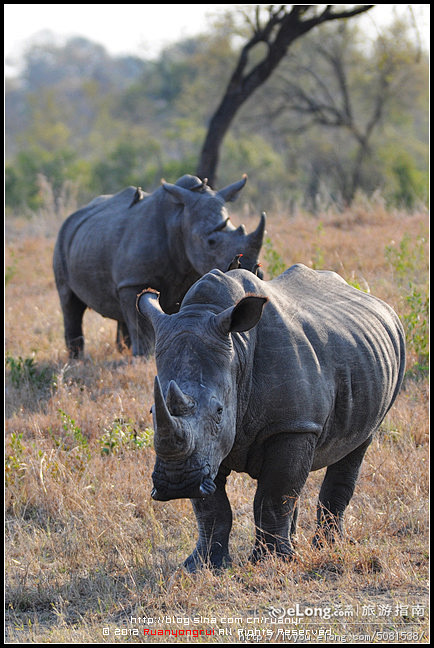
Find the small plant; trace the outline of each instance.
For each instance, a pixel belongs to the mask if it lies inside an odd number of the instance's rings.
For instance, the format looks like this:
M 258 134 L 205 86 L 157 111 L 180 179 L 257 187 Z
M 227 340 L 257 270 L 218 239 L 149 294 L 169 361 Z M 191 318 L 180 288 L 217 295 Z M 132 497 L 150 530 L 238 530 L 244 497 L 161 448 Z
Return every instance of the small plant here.
M 22 358 L 21 355 L 17 358 L 12 357 L 8 352 L 6 355 L 6 366 L 9 367 L 10 373 L 10 378 L 13 386 L 18 389 L 23 385 L 28 385 L 37 389 L 43 388 L 51 383 L 52 377 L 50 370 L 47 368 L 43 369 L 39 368 L 35 362 L 33 357 Z
M 20 355 L 16 360 L 11 355 L 7 354 L 6 359 L 6 364 L 10 370 L 10 377 L 14 387 L 18 388 L 25 382 L 33 383 L 36 379 L 36 366 L 33 358 L 27 358 L 23 359 Z
M 23 434 L 12 433 L 10 443 L 10 454 L 7 455 L 5 459 L 5 480 L 6 486 L 14 483 L 16 478 L 21 478 L 24 474 L 27 465 L 22 461 L 22 457 L 25 450 L 25 447 L 22 442 Z
M 370 288 L 366 281 L 362 280 L 363 283 L 354 278 L 347 280 L 347 283 L 351 286 L 361 291 L 369 294 L 370 292 Z
M 111 426 L 104 429 L 104 433 L 99 440 L 101 448 L 101 454 L 105 455 L 116 454 L 126 450 L 134 450 L 152 446 L 153 430 L 147 428 L 137 431 L 131 419 L 126 420 L 121 417 L 114 420 Z
M 429 365 L 429 301 L 427 283 L 428 273 L 425 250 L 426 239 L 420 236 L 415 240 L 406 232 L 398 246 L 392 245 L 386 246 L 385 255 L 394 270 L 396 280 L 398 284 L 405 289 L 405 299 L 406 311 L 402 317 L 406 338 L 407 349 L 415 354 L 416 362 L 407 370 L 407 375 L 417 377 L 428 373 Z
M 405 233 L 401 241 L 398 246 L 393 243 L 385 247 L 385 257 L 391 265 L 394 271 L 396 279 L 399 285 L 403 285 L 407 282 L 417 282 L 423 274 L 427 272 L 426 262 L 425 245 L 426 241 L 424 237 L 420 236 L 415 241 L 409 233 Z
M 429 299 L 428 294 L 423 295 L 422 291 L 412 285 L 410 294 L 405 298 L 410 307 L 410 311 L 403 316 L 403 320 L 406 333 L 406 338 L 407 346 L 415 352 L 417 359 L 412 371 L 413 375 L 422 374 L 427 374 L 429 369 Z
M 91 456 L 88 440 L 82 432 L 80 427 L 76 425 L 76 424 L 72 417 L 59 408 L 58 411 L 62 420 L 62 426 L 65 433 L 64 437 L 59 440 L 54 437 L 53 432 L 51 435 L 56 445 L 60 448 L 72 454 L 78 462 L 82 469 L 84 460 L 90 460 Z
M 7 285 L 12 279 L 16 273 L 17 271 L 17 261 L 15 257 L 15 255 L 12 251 L 11 255 L 12 257 L 12 261 L 13 261 L 11 265 L 6 266 L 5 271 L 5 285 Z
M 272 279 L 280 274 L 285 271 L 287 267 L 283 259 L 274 248 L 271 239 L 267 236 L 264 243 L 264 257 L 267 267 L 269 279 Z

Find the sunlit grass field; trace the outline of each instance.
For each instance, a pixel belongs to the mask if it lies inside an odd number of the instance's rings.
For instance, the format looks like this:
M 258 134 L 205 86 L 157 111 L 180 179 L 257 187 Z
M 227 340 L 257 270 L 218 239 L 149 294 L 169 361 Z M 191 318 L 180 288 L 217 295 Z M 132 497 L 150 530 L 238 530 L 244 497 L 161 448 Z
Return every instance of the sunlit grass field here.
M 89 310 L 85 315 L 85 358 L 69 363 L 64 344 L 62 318 L 51 265 L 55 236 L 62 218 L 49 211 L 27 220 L 16 218 L 6 224 L 5 364 L 5 499 L 6 521 L 5 567 L 6 643 L 106 643 L 129 642 L 178 643 L 350 643 L 428 643 L 428 401 L 427 350 L 428 217 L 424 209 L 411 213 L 387 210 L 381 201 L 360 201 L 343 213 L 326 211 L 315 218 L 302 212 L 290 217 L 284 207 L 268 212 L 267 237 L 261 259 L 267 279 L 294 263 L 338 271 L 348 282 L 387 301 L 400 314 L 408 335 L 408 372 L 403 389 L 367 453 L 355 494 L 346 513 L 346 539 L 319 550 L 310 548 L 323 470 L 311 474 L 302 496 L 296 545 L 297 559 L 287 564 L 271 558 L 253 567 L 247 560 L 254 540 L 253 513 L 254 481 L 244 474 L 231 474 L 227 491 L 235 514 L 231 540 L 232 567 L 219 574 L 206 569 L 194 576 L 184 572 L 181 565 L 196 543 L 196 524 L 189 500 L 154 502 L 150 496 L 154 458 L 151 409 L 155 360 L 133 359 L 128 352 L 120 353 L 115 346 L 116 324 Z M 247 208 L 232 215 L 235 226 L 244 222 L 250 232 L 260 211 Z

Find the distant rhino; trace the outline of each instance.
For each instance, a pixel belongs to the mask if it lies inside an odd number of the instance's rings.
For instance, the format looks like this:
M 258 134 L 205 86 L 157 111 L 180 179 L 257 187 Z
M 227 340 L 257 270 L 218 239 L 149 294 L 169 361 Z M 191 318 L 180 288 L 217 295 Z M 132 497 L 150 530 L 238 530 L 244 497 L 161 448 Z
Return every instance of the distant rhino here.
M 149 322 L 136 315 L 136 296 L 145 286 L 151 286 L 161 293 L 161 305 L 167 313 L 176 312 L 183 297 L 192 284 L 205 273 L 214 268 L 226 270 L 236 255 L 241 254 L 241 267 L 252 270 L 257 262 L 263 239 L 265 219 L 263 214 L 256 231 L 248 235 L 243 225 L 236 229 L 230 222 L 224 203 L 234 200 L 246 182 L 246 178 L 215 192 L 196 176 L 185 175 L 174 184 L 163 182 L 161 187 L 151 194 L 146 194 L 139 188 L 130 187 L 112 196 L 100 196 L 70 216 L 63 224 L 59 232 L 54 252 L 53 267 L 64 319 L 65 338 L 70 357 L 79 357 L 84 347 L 82 320 L 86 306 L 118 322 L 117 342 L 132 347 L 133 355 L 148 355 L 153 352 L 154 340 L 153 329 Z
M 157 376 L 155 380 L 153 409 L 156 459 L 152 497 L 157 500 L 191 497 L 199 528 L 197 547 L 183 564 L 191 572 L 205 563 L 218 568 L 230 562 L 228 543 L 233 514 L 224 488 L 230 471 L 246 472 L 258 482 L 254 503 L 256 540 L 251 560 L 255 562 L 271 551 L 289 559 L 293 554 L 290 536 L 295 532 L 298 498 L 310 471 L 328 467 L 319 495 L 315 544 L 342 534 L 343 514 L 352 496 L 362 460 L 373 436 L 399 393 L 405 366 L 404 332 L 398 317 L 387 304 L 352 287 L 334 272 L 315 271 L 298 263 L 271 281 L 262 281 L 246 270 L 233 270 L 225 274 L 216 269 L 204 276 L 189 289 L 177 314 L 163 314 L 155 291 L 145 291 L 136 299 L 139 312 L 152 322 L 156 336 Z

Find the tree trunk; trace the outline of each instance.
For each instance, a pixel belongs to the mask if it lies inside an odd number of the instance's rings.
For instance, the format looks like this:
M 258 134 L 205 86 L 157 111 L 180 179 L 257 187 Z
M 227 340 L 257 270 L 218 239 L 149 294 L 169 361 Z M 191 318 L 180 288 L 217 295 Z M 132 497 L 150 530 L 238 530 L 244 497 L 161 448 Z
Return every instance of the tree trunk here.
M 227 93 L 224 97 L 219 107 L 211 119 L 208 130 L 202 149 L 196 175 L 201 178 L 208 178 L 208 183 L 211 187 L 215 185 L 220 150 L 222 142 L 235 116 L 243 101 Z

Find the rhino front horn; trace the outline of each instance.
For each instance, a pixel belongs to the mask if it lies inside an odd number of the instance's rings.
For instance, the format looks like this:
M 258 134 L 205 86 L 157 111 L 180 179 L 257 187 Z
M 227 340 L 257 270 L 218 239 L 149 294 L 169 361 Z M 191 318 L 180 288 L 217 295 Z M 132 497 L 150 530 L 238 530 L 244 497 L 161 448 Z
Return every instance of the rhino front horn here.
M 255 231 L 248 235 L 248 239 L 250 244 L 251 245 L 259 250 L 261 248 L 265 231 L 266 216 L 265 211 L 261 213 L 260 221 Z
M 156 376 L 154 383 L 154 399 L 155 407 L 154 411 L 155 415 L 156 425 L 159 437 L 168 436 L 168 434 L 176 429 L 176 422 L 169 411 L 162 393 L 161 386 L 158 376 Z
M 164 398 L 158 376 L 156 375 L 154 385 L 154 413 L 155 419 L 154 424 L 155 428 L 154 445 L 157 455 L 168 460 L 173 460 L 187 457 L 191 452 L 192 440 L 188 430 L 184 429 L 182 423 L 178 420 L 176 416 L 172 415 Z M 190 403 L 173 380 L 171 381 L 168 394 L 169 400 L 173 402 L 175 408 L 190 406 Z

